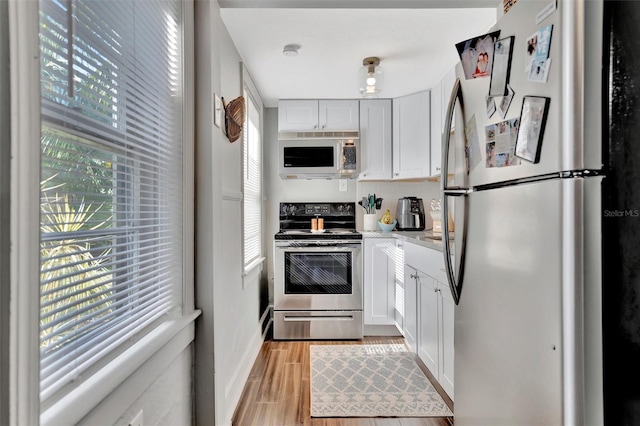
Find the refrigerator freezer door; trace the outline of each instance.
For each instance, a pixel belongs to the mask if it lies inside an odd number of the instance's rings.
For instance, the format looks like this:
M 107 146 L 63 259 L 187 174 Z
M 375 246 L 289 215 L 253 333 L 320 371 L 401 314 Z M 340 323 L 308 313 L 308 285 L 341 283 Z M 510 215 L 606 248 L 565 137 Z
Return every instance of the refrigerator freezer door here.
M 563 421 L 562 340 L 562 208 L 563 182 L 558 179 L 542 182 L 471 193 L 467 198 L 469 213 L 467 250 L 464 287 L 455 312 L 455 425 L 504 425 L 527 424 L 561 425 Z
M 487 97 L 491 77 L 466 80 L 460 64 L 456 68 L 457 76 L 461 79 L 464 104 L 464 125 L 469 124 L 474 116 L 480 163 L 470 171 L 469 186 L 475 186 L 552 173 L 566 170 L 599 169 L 601 165 L 599 141 L 590 136 L 599 135 L 600 120 L 598 108 L 601 104 L 599 90 L 582 91 L 584 82 L 590 82 L 597 88 L 596 80 L 600 78 L 601 66 L 601 56 L 597 49 L 601 44 L 601 26 L 595 25 L 583 36 L 579 22 L 583 7 L 587 8 L 587 16 L 598 15 L 590 11 L 600 2 L 558 2 L 558 10 L 537 25 L 534 18 L 550 1 L 519 1 L 498 22 L 492 30 L 500 30 L 500 38 L 515 36 L 509 83 L 515 94 L 504 119 L 496 111 L 491 118 L 487 117 Z M 523 95 L 550 97 L 550 106 L 542 141 L 540 162 L 536 164 L 520 159 L 520 165 L 504 167 L 486 167 L 486 155 L 487 147 L 486 126 L 521 117 Z M 533 36 L 539 29 L 553 24 L 549 56 L 551 60 L 547 82 L 530 81 L 525 69 L 527 40 Z M 589 145 L 585 148 L 583 144 L 582 126 L 583 121 L 591 133 L 584 135 Z M 498 104 L 502 98 L 496 97 L 494 101 Z M 583 117 L 582 107 L 583 103 L 586 109 Z M 587 50 L 584 43 L 589 43 Z M 585 64 L 583 69 L 582 58 Z

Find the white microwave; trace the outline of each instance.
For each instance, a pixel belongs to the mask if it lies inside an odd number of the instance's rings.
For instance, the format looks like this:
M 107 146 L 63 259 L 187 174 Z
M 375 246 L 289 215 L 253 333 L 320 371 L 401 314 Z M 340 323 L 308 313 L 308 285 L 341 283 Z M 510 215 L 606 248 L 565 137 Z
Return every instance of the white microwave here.
M 279 173 L 282 179 L 317 179 L 356 178 L 359 173 L 359 138 L 344 138 L 340 139 L 279 139 Z

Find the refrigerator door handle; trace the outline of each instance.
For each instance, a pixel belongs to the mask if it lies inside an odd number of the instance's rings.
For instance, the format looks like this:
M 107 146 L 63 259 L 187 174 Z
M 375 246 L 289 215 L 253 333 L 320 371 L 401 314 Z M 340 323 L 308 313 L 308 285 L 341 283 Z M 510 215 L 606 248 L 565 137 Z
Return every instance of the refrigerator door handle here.
M 470 191 L 466 188 L 455 186 L 449 187 L 448 183 L 449 161 L 448 161 L 451 136 L 451 129 L 456 101 L 459 101 L 461 106 L 463 106 L 460 79 L 456 78 L 452 91 L 448 105 L 442 143 L 441 158 L 442 169 L 441 178 L 442 204 L 443 253 L 449 287 L 455 304 L 458 305 L 460 299 L 464 276 L 464 264 L 466 249 L 467 207 L 467 202 L 464 203 L 462 234 L 460 239 L 461 245 L 458 250 L 459 256 L 459 268 L 456 283 L 456 277 L 454 273 L 454 266 L 451 260 L 451 250 L 449 236 L 449 212 L 447 196 L 466 197 Z

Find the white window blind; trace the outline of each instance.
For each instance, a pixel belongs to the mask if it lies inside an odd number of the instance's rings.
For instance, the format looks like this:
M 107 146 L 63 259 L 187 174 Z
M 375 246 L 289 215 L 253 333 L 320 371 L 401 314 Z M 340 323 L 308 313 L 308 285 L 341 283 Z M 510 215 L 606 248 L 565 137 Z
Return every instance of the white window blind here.
M 146 332 L 180 309 L 182 293 L 182 102 L 181 0 L 40 0 L 41 84 L 42 98 L 41 171 L 40 389 L 42 402 L 63 394 L 81 374 L 85 376 L 141 337 Z
M 261 258 L 262 234 L 262 158 L 260 112 L 249 93 L 245 90 L 246 107 L 245 122 L 243 138 L 243 189 L 244 253 L 244 265 L 245 271 Z

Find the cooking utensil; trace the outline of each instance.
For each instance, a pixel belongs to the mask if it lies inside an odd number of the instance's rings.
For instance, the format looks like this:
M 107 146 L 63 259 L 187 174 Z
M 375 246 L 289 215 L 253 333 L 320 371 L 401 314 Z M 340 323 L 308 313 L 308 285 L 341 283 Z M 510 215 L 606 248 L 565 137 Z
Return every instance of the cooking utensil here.
M 375 206 L 377 210 L 380 210 L 381 208 L 382 203 L 383 199 L 381 198 L 376 198 L 375 201 Z
M 369 213 L 368 201 L 367 197 L 362 196 L 361 205 L 362 205 L 366 212 L 367 213 Z

